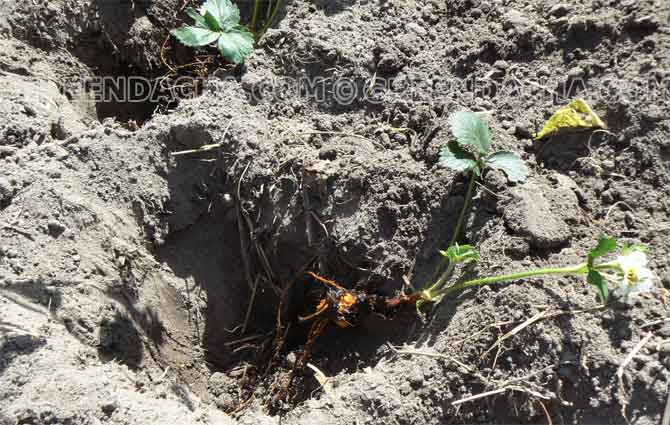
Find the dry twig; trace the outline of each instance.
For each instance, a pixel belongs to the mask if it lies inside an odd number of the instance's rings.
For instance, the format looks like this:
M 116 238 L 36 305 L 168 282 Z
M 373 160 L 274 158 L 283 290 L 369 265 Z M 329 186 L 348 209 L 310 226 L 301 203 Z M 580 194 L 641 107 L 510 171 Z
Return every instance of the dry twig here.
M 626 357 L 619 367 L 616 374 L 618 379 L 619 384 L 619 388 L 621 399 L 621 413 L 626 422 L 630 423 L 627 417 L 626 413 L 626 409 L 628 405 L 627 399 L 628 397 L 624 386 L 623 377 L 625 369 L 637 354 L 651 338 L 653 335 L 650 331 L 636 345 Z
M 472 372 L 472 368 L 456 359 L 450 356 L 443 354 L 435 352 L 428 352 L 416 350 L 398 349 L 398 347 L 394 346 L 389 343 L 388 346 L 394 353 L 398 354 L 413 355 L 417 355 L 435 358 L 443 359 L 453 363 L 464 369 L 468 372 Z
M 483 357 L 487 355 L 491 351 L 495 348 L 500 346 L 505 340 L 516 335 L 524 329 L 539 321 L 552 316 L 548 311 L 541 311 L 541 312 L 533 316 L 522 323 L 498 339 L 482 356 Z
M 257 276 L 252 289 L 250 298 L 247 310 L 242 328 L 242 333 L 243 335 L 246 331 L 253 307 L 255 300 L 259 283 L 260 277 L 261 276 Z

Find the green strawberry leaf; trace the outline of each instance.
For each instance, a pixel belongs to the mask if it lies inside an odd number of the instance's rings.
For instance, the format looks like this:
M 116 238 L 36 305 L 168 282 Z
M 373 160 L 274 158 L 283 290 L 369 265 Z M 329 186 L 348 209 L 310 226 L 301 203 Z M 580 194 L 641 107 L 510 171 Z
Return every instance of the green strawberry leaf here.
M 455 264 L 463 262 L 467 263 L 471 262 L 475 262 L 479 261 L 480 257 L 479 253 L 470 245 L 460 245 L 456 244 L 451 246 L 445 251 L 440 251 L 441 254 L 449 259 L 452 264 Z
M 623 248 L 622 249 L 622 255 L 626 256 L 627 255 L 631 254 L 633 252 L 639 252 L 648 253 L 650 249 L 646 246 L 641 244 L 625 244 Z
M 589 270 L 587 277 L 587 282 L 592 285 L 596 286 L 598 290 L 602 300 L 603 304 L 607 303 L 609 296 L 609 290 L 608 285 L 604 278 L 598 271 L 594 270 Z
M 609 237 L 608 235 L 602 235 L 599 240 L 597 246 L 590 251 L 588 255 L 588 267 L 592 268 L 596 258 L 604 256 L 617 250 L 617 239 L 613 237 Z
M 175 29 L 169 32 L 178 39 L 183 44 L 190 47 L 199 47 L 208 45 L 216 41 L 221 35 L 221 33 L 213 32 L 208 29 L 200 28 L 198 27 L 187 26 Z
M 229 31 L 236 27 L 240 21 L 240 13 L 238 7 L 229 0 L 207 0 L 200 10 L 201 15 L 206 15 L 207 11 L 216 19 L 219 25 L 217 25 L 225 31 Z
M 210 28 L 205 19 L 198 11 L 193 8 L 188 8 L 186 11 L 187 15 L 192 18 L 195 22 L 195 26 L 201 28 L 206 29 L 210 29 Z
M 497 169 L 503 171 L 511 182 L 524 182 L 527 178 L 528 174 L 528 170 L 523 160 L 514 153 L 505 151 L 498 151 L 489 156 L 486 160 L 486 165 L 491 168 Z
M 218 32 L 222 31 L 222 29 L 218 20 L 208 11 L 205 12 L 204 18 L 206 22 L 209 29 L 213 31 Z
M 238 26 L 233 30 L 228 32 L 222 33 L 218 41 L 218 48 L 223 57 L 236 64 L 240 64 L 253 52 L 254 39 L 253 35 L 243 26 Z
M 489 127 L 486 121 L 473 112 L 465 111 L 460 111 L 451 114 L 448 120 L 453 134 L 457 141 L 461 145 L 470 145 L 476 148 L 478 152 L 484 155 L 489 153 L 491 146 L 491 136 Z
M 454 170 L 459 172 L 472 170 L 476 172 L 478 171 L 478 163 L 474 155 L 464 149 L 455 142 L 450 142 L 442 147 L 440 158 L 440 163 Z

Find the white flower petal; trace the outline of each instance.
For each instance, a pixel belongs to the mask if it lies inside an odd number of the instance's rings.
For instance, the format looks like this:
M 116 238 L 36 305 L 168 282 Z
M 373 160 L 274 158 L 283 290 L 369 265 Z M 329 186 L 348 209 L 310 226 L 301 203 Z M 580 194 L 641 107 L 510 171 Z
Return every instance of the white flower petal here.
M 648 262 L 647 257 L 645 253 L 640 251 L 633 251 L 627 256 L 630 260 L 631 264 L 632 264 L 638 267 L 646 267 Z
M 617 261 L 621 270 L 619 277 L 619 286 L 616 292 L 622 292 L 625 297 L 631 293 L 635 293 L 650 292 L 653 288 L 654 274 L 647 266 L 648 261 L 647 256 L 644 252 L 638 251 L 633 251 L 626 255 L 617 257 Z

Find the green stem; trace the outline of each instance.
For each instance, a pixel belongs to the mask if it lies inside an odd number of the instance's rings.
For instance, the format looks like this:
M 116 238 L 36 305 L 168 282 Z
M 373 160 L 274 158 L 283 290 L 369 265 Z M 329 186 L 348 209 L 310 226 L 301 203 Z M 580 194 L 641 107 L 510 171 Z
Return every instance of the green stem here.
M 610 261 L 612 262 L 605 263 L 598 265 L 594 265 L 593 267 L 594 269 L 599 271 L 608 270 L 618 272 L 622 272 L 622 269 L 620 265 L 617 261 Z
M 250 27 L 252 32 L 256 33 L 257 31 L 256 25 L 258 19 L 258 15 L 260 11 L 262 0 L 255 0 Z
M 477 178 L 473 173 L 470 174 L 470 180 L 467 193 L 465 198 L 463 207 L 460 214 L 449 246 L 454 245 L 458 240 L 464 224 L 467 213 L 470 207 L 471 202 L 473 197 Z
M 469 186 L 465 197 L 463 206 L 459 215 L 451 240 L 448 246 L 449 247 L 453 246 L 458 240 L 473 196 L 477 178 L 473 172 L 471 172 Z M 433 282 L 440 276 L 440 279 L 427 290 L 432 291 L 439 287 L 449 276 L 453 270 L 453 266 L 450 270 L 445 271 L 450 264 L 448 257 L 444 257 L 424 287 L 429 285 Z
M 555 275 L 584 274 L 588 272 L 588 268 L 585 262 L 579 265 L 560 268 L 545 268 L 496 276 L 486 277 L 467 281 L 456 284 L 442 291 L 439 295 L 447 295 L 451 293 L 472 287 L 490 284 L 516 280 L 543 275 Z
M 282 2 L 280 1 L 282 0 L 276 0 L 275 4 L 274 4 L 271 16 L 266 21 L 263 28 L 262 27 L 261 31 L 256 34 L 256 40 L 257 42 L 262 38 L 266 31 L 270 28 L 273 23 L 275 19 Z
M 268 7 L 266 9 L 266 14 L 265 18 L 266 20 L 270 18 L 272 7 L 271 9 L 272 0 L 268 0 Z M 279 1 L 281 0 L 276 0 Z
M 423 292 L 430 294 L 439 292 L 439 288 L 441 288 L 447 280 L 452 274 L 456 264 L 448 263 L 446 268 L 443 272 L 438 280 L 431 286 Z

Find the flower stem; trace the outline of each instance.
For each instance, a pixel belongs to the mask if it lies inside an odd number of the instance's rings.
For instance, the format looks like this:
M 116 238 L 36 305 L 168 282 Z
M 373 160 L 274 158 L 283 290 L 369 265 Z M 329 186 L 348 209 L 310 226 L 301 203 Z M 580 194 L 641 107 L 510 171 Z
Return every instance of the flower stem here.
M 582 263 L 582 264 L 560 268 L 545 268 L 503 275 L 486 277 L 467 281 L 456 284 L 440 292 L 440 295 L 446 295 L 461 290 L 472 287 L 522 279 L 532 277 L 543 275 L 557 275 L 584 274 L 588 272 L 588 269 L 586 263 Z

